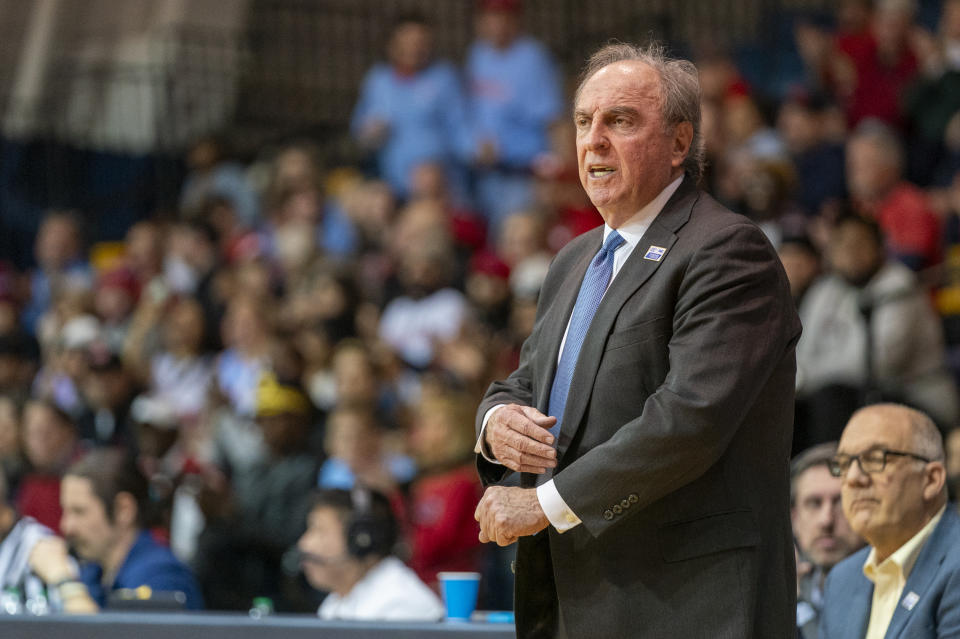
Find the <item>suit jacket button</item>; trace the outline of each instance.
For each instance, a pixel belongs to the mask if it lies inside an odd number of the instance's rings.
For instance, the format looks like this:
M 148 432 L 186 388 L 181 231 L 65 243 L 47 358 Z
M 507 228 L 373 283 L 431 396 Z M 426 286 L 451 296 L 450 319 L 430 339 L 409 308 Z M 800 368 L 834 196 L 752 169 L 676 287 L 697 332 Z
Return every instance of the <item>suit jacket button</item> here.
M 638 496 L 635 494 L 630 494 L 628 497 L 628 501 L 632 504 L 638 503 Z
M 630 507 L 631 503 L 628 499 L 623 499 L 620 503 L 621 504 L 622 508 L 626 509 Z
M 605 520 L 612 520 L 614 517 L 614 513 L 609 509 L 608 509 L 604 511 L 603 516 Z
M 612 511 L 616 514 L 618 515 L 622 513 L 623 509 L 622 508 L 619 504 L 616 504 L 612 506 Z

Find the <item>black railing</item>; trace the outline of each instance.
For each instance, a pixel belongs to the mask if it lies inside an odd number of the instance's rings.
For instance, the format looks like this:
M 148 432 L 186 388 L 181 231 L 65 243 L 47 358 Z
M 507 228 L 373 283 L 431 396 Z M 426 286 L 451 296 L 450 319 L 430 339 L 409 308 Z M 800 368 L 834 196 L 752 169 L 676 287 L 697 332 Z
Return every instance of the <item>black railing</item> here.
M 363 74 L 383 55 L 391 25 L 401 11 L 419 10 L 435 24 L 437 55 L 462 63 L 473 36 L 476 0 L 251 0 L 223 5 L 244 8 L 243 19 L 224 20 L 232 27 L 195 26 L 184 23 L 154 28 L 138 25 L 137 34 L 120 34 L 116 28 L 96 31 L 75 3 L 64 2 L 48 51 L 39 90 L 26 105 L 14 97 L 15 73 L 29 38 L 22 33 L 32 22 L 21 4 L 12 19 L 0 27 L 0 52 L 10 59 L 0 74 L 0 119 L 5 125 L 2 136 L 19 144 L 43 143 L 45 160 L 32 166 L 46 175 L 31 178 L 44 187 L 29 198 L 39 205 L 76 203 L 76 149 L 161 158 L 154 170 L 125 188 L 147 189 L 130 200 L 136 202 L 171 203 L 179 168 L 169 160 L 181 156 L 191 140 L 210 133 L 222 133 L 242 158 L 252 159 L 265 147 L 295 137 L 313 139 L 327 157 L 341 163 L 356 158 L 346 128 Z M 789 17 L 801 12 L 832 12 L 834 0 L 523 0 L 524 28 L 547 45 L 571 82 L 591 50 L 611 39 L 642 41 L 652 37 L 664 40 L 683 55 L 716 48 L 740 54 L 754 72 L 775 71 L 776 52 L 790 49 Z M 142 47 L 135 55 L 110 54 L 135 38 Z M 14 28 L 20 30 L 4 40 L 5 32 Z M 744 58 L 743 51 L 761 52 Z

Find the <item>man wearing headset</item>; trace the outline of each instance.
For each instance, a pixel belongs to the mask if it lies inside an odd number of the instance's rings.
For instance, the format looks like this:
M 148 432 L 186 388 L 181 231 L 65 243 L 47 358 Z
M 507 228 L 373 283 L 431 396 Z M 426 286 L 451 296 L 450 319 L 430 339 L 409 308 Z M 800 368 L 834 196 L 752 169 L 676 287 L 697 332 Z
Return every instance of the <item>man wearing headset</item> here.
M 397 538 L 397 526 L 388 501 L 383 495 L 361 488 L 351 490 L 322 490 L 315 495 L 307 520 L 307 529 L 297 544 L 306 578 L 313 587 L 330 592 L 317 611 L 322 619 L 429 621 L 441 619 L 444 615 L 444 608 L 438 597 L 399 559 L 392 554 Z

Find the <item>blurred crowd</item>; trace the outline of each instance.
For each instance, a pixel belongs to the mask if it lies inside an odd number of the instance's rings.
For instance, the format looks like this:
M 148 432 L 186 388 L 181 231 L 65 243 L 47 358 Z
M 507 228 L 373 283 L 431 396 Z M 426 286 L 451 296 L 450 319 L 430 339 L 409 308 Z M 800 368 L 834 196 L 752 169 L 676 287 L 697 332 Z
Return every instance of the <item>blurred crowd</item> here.
M 481 571 L 481 608 L 511 607 L 510 550 L 480 547 L 473 513 L 481 494 L 473 460 L 475 406 L 489 383 L 511 372 L 534 322 L 539 287 L 553 254 L 573 237 L 603 222 L 580 188 L 566 85 L 548 49 L 523 31 L 520 0 L 481 0 L 477 8 L 476 37 L 461 68 L 434 56 L 432 24 L 418 14 L 399 17 L 387 43 L 385 61 L 371 69 L 360 87 L 350 131 L 366 160 L 357 166 L 324 163 L 314 140 L 295 140 L 239 164 L 217 138 L 199 139 L 188 152 L 178 212 L 137 222 L 119 243 L 87 238 L 81 213 L 49 210 L 36 235 L 33 270 L 21 272 L 0 263 L 0 460 L 8 512 L 0 513 L 0 561 L 17 525 L 32 524 L 25 538 L 47 540 L 21 564 L 81 610 L 112 605 L 146 573 L 162 575 L 153 590 L 185 592 L 185 606 L 247 610 L 255 597 L 269 597 L 281 610 L 316 610 L 324 592 L 332 592 L 327 615 L 361 615 L 347 595 L 375 571 L 353 525 L 383 495 L 391 533 L 372 546 L 389 583 L 436 585 L 438 571 Z M 911 0 L 841 0 L 833 16 L 796 20 L 794 45 L 805 65 L 804 81 L 780 96 L 748 83 L 730 57 L 714 50 L 697 57 L 708 158 L 705 190 L 761 226 L 781 254 L 805 329 L 798 347 L 796 452 L 836 439 L 856 408 L 882 399 L 923 409 L 956 446 L 960 368 L 960 0 L 945 0 L 936 30 L 920 27 Z M 329 521 L 343 522 L 342 551 L 329 551 Z M 413 607 L 435 617 L 437 603 L 424 591 Z M 358 485 L 377 496 L 356 498 Z

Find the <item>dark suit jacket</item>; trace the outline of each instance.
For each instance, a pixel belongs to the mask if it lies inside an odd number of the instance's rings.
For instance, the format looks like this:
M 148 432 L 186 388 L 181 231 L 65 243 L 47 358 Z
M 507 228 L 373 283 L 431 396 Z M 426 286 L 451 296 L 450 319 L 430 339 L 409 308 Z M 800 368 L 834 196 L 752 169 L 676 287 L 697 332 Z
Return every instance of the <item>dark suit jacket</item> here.
M 950 504 L 921 551 L 905 585 L 893 617 L 885 635 L 885 639 L 916 639 L 960 637 L 960 519 L 954 505 Z M 870 550 L 868 546 L 834 566 L 827 579 L 819 633 L 820 639 L 862 639 L 868 629 L 873 597 L 873 584 L 863 573 L 862 568 Z
M 554 637 L 560 612 L 569 637 L 612 637 L 770 639 L 795 636 L 795 570 L 789 515 L 788 465 L 792 428 L 795 367 L 794 347 L 801 331 L 784 273 L 774 250 L 756 225 L 722 207 L 685 178 L 613 281 L 597 311 L 577 362 L 558 439 L 558 465 L 553 477 L 557 490 L 583 523 L 561 535 L 553 527 L 519 541 L 515 589 L 518 636 Z M 478 409 L 478 427 L 486 410 L 499 403 L 531 405 L 546 413 L 559 347 L 586 268 L 602 242 L 602 227 L 576 238 L 556 256 L 543 285 L 535 328 L 523 347 L 519 368 L 504 381 L 493 383 Z M 478 468 L 485 485 L 503 480 L 509 471 L 478 456 Z M 650 245 L 667 249 L 660 262 L 645 258 Z M 522 475 L 521 486 L 534 486 L 535 475 Z

